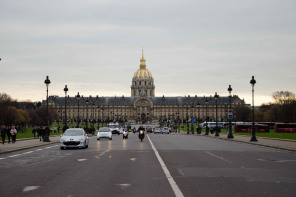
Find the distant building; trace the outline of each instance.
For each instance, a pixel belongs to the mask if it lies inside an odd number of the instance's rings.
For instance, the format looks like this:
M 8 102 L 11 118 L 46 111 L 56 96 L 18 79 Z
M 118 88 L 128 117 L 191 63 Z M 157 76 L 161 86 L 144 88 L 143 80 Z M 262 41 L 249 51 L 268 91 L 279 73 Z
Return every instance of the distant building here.
M 197 119 L 199 117 L 201 121 L 206 119 L 206 110 L 205 97 L 189 96 L 184 96 L 168 97 L 164 96 L 160 97 L 155 97 L 155 89 L 154 80 L 150 71 L 146 67 L 146 62 L 142 51 L 142 57 L 140 60 L 140 68 L 133 74 L 131 89 L 131 97 L 126 97 L 122 96 L 118 97 L 108 97 L 100 96 L 81 97 L 79 101 L 79 120 L 94 120 L 107 122 L 114 121 L 145 122 L 149 121 L 150 122 L 157 123 L 160 121 L 176 120 L 183 121 L 193 118 Z M 61 120 L 64 120 L 65 101 L 65 97 L 49 96 L 49 105 L 57 111 Z M 74 119 L 78 119 L 78 100 L 74 97 L 67 97 L 67 120 Z M 228 97 L 220 97 L 218 100 L 218 121 L 227 120 L 228 110 Z M 215 100 L 213 96 L 208 97 L 208 120 L 214 120 L 216 116 L 216 111 Z M 237 95 L 232 96 L 232 106 L 236 105 L 245 104 L 244 100 L 240 99 Z M 47 104 L 44 100 L 42 104 Z M 200 102 L 200 106 L 196 104 Z

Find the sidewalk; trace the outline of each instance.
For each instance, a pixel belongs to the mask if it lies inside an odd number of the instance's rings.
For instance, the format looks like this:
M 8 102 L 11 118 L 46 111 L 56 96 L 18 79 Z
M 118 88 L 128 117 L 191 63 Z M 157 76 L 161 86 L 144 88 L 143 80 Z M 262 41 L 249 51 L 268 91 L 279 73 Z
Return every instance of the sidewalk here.
M 16 143 L 11 144 L 13 143 L 8 144 L 6 140 L 6 142 L 3 146 L 2 142 L 0 145 L 0 154 L 14 152 L 14 151 L 18 151 L 35 147 L 44 146 L 51 144 L 58 143 L 60 139 L 60 138 L 59 134 L 58 136 L 50 136 L 50 142 L 45 142 L 41 141 L 37 138 L 33 139 L 34 138 L 26 139 L 18 139 L 17 138 Z
M 292 151 L 296 152 L 296 140 L 280 139 L 271 138 L 263 137 L 256 137 L 258 141 L 256 142 L 250 142 L 251 136 L 239 135 L 237 135 L 233 134 L 234 138 L 233 139 L 229 139 L 227 138 L 227 134 L 222 133 L 218 134 L 220 135 L 219 137 L 215 137 L 215 134 L 210 134 L 207 136 L 203 133 L 202 136 L 210 137 L 226 140 L 232 141 L 236 141 L 246 143 L 253 144 L 261 146 L 276 148 L 284 150 Z

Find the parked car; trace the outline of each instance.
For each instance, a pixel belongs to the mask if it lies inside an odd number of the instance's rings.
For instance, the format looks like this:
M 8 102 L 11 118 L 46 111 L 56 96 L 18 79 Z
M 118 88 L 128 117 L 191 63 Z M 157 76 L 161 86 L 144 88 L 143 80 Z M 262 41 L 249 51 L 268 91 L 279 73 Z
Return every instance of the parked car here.
M 167 134 L 171 133 L 170 132 L 168 127 L 164 127 L 162 130 L 162 134 L 166 133 Z
M 112 132 L 110 128 L 108 127 L 103 127 L 99 128 L 97 135 L 97 140 L 100 140 L 102 138 L 109 138 L 107 139 L 112 140 Z
M 83 128 L 70 128 L 65 131 L 64 134 L 61 135 L 60 142 L 60 147 L 61 149 L 68 148 L 88 148 L 89 143 L 89 139 L 86 133 Z

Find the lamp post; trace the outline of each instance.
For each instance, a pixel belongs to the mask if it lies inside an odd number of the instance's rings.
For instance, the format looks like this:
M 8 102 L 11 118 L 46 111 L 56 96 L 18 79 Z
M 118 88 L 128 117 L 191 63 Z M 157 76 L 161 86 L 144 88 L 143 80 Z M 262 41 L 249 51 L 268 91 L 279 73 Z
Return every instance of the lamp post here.
M 103 126 L 104 121 L 104 107 L 102 107 L 102 128 L 104 125 Z
M 177 120 L 177 134 L 180 130 L 180 125 L 179 112 L 176 112 Z
M 188 110 L 189 110 L 187 106 L 186 111 L 187 111 L 186 116 L 186 120 L 187 130 L 187 134 L 189 134 L 189 128 L 188 115 Z
M 78 91 L 78 95 L 77 93 L 76 98 L 78 102 L 78 111 L 77 124 L 77 128 L 79 128 L 80 123 L 79 110 L 80 99 L 80 95 Z
M 199 123 L 199 119 L 200 107 L 200 103 L 199 101 L 196 105 L 198 109 L 198 119 L 197 117 L 198 121 L 197 119 L 197 126 L 198 124 L 197 129 L 197 134 L 201 134 L 201 131 Z
M 232 118 L 229 117 L 229 129 L 228 136 L 226 137 L 230 138 L 234 138 L 232 132 Z M 230 112 L 232 116 L 231 101 L 231 96 L 232 98 L 231 93 L 232 89 L 230 84 L 228 89 L 227 89 L 229 93 L 229 114 Z
M 67 108 L 67 93 L 68 89 L 66 84 L 64 89 L 65 95 L 65 111 L 64 124 L 63 133 L 67 128 L 67 112 L 66 114 Z
M 88 109 L 89 99 L 87 98 L 85 102 L 86 102 L 86 129 L 88 133 Z
M 193 111 L 194 107 L 192 102 L 191 109 L 191 116 L 192 114 L 191 119 L 191 131 L 193 135 L 194 133 L 194 122 L 193 119 L 194 121 L 194 117 L 193 113 L 195 113 Z
M 206 131 L 205 135 L 209 135 L 209 130 L 207 120 L 208 122 L 208 117 L 207 110 L 208 102 L 209 102 L 207 98 L 205 98 L 206 110 Z
M 255 130 L 255 125 L 254 118 L 255 120 L 254 113 L 254 88 L 256 81 L 254 78 L 254 76 L 252 76 L 252 78 L 250 82 L 252 86 L 252 100 L 253 110 L 253 114 L 252 119 L 253 117 L 252 128 L 252 136 L 250 140 L 251 141 L 259 141 L 256 139 Z
M 216 126 L 215 130 L 216 130 L 215 136 L 219 136 L 218 121 L 218 111 L 217 102 L 219 98 L 219 96 L 216 91 L 214 97 L 215 98 L 216 110 Z
M 100 113 L 100 105 L 97 106 L 98 112 L 98 128 L 97 128 L 99 131 L 99 126 L 100 120 L 99 122 L 100 118 L 99 119 L 100 114 L 99 111 Z
M 43 82 L 46 84 L 47 90 L 47 98 L 46 96 L 47 104 L 47 125 L 46 129 L 44 133 L 43 140 L 43 142 L 50 142 L 49 137 L 49 131 L 50 133 L 49 126 L 49 117 L 48 102 L 48 87 L 51 82 L 50 81 L 48 76 L 46 76 L 46 80 Z
M 92 133 L 94 133 L 94 123 L 95 119 L 94 114 L 94 109 L 95 103 L 92 103 Z

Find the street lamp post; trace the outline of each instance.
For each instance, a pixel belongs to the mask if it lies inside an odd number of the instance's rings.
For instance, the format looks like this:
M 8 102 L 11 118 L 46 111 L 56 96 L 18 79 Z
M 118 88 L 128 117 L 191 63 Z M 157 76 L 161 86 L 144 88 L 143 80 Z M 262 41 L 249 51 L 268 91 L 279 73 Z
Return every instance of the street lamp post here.
M 255 120 L 254 109 L 254 88 L 256 81 L 254 78 L 254 76 L 252 76 L 252 78 L 250 82 L 252 86 L 252 100 L 253 110 L 253 114 L 252 119 L 253 117 L 252 128 L 252 136 L 250 140 L 251 141 L 258 141 L 255 134 L 255 125 L 254 118 Z
M 101 127 L 105 126 L 103 125 L 104 121 L 104 107 L 102 107 L 102 126 Z
M 100 120 L 99 122 L 100 118 L 99 119 L 100 115 L 100 105 L 97 106 L 98 112 L 98 128 L 97 128 L 99 131 L 99 126 Z
M 92 103 L 92 133 L 94 133 L 94 123 L 95 119 L 94 114 L 94 109 L 95 103 Z
M 189 125 L 188 118 L 189 120 L 188 114 L 188 110 L 189 110 L 187 106 L 186 111 L 187 111 L 186 116 L 186 120 L 187 130 L 187 134 L 191 134 L 189 132 Z
M 207 120 L 208 122 L 208 117 L 207 110 L 208 102 L 209 102 L 207 98 L 205 98 L 206 110 L 206 131 L 205 135 L 209 135 L 209 130 Z
M 65 95 L 65 111 L 64 124 L 63 133 L 67 128 L 67 111 L 66 113 L 67 109 L 67 93 L 68 89 L 66 84 L 64 89 Z
M 47 104 L 47 125 L 46 129 L 44 133 L 43 140 L 43 142 L 50 142 L 49 137 L 49 131 L 50 133 L 49 126 L 49 113 L 48 106 L 49 108 L 48 103 L 48 87 L 51 82 L 50 81 L 48 76 L 46 76 L 46 80 L 43 82 L 46 84 L 47 90 L 47 98 L 46 96 Z
M 78 95 L 77 93 L 76 98 L 78 102 L 78 111 L 77 124 L 77 128 L 79 128 L 80 123 L 79 110 L 80 99 L 80 95 L 78 91 Z
M 191 120 L 191 131 L 193 135 L 194 133 L 194 123 L 193 118 L 194 120 L 194 114 L 193 116 L 194 112 L 193 111 L 194 107 L 192 102 L 191 109 L 191 115 L 192 113 Z
M 219 98 L 219 94 L 218 96 L 217 92 L 215 92 L 215 97 L 214 95 L 216 107 L 216 126 L 215 130 L 216 130 L 215 136 L 219 136 L 218 121 L 218 111 L 217 102 Z
M 228 136 L 226 137 L 230 138 L 234 138 L 232 132 L 232 118 L 229 118 L 229 129 Z M 229 95 L 229 105 L 230 109 L 229 107 L 229 112 L 232 113 L 231 104 L 231 96 L 232 98 L 231 93 L 232 89 L 230 84 L 228 89 Z
M 86 102 L 86 129 L 88 133 L 88 109 L 89 99 L 87 98 L 85 102 Z
M 198 126 L 197 127 L 197 134 L 201 134 L 201 131 L 199 123 L 199 119 L 200 115 L 199 117 L 200 109 L 200 102 L 199 102 L 195 105 L 197 105 L 198 111 L 198 116 L 197 120 L 198 118 L 197 123 Z

